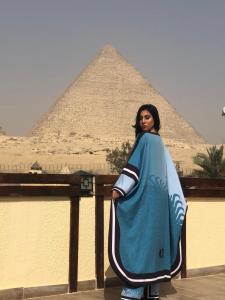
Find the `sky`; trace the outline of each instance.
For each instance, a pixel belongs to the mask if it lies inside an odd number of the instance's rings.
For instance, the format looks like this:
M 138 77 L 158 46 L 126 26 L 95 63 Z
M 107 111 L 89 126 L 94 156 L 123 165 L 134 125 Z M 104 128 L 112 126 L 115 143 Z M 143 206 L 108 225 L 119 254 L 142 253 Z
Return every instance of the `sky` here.
M 208 143 L 215 144 L 225 143 L 225 117 L 221 117 L 222 109 L 225 105 L 225 0 L 92 0 L 0 0 L 0 126 L 11 136 L 25 136 L 48 109 L 63 93 L 105 44 L 110 44 L 116 48 L 161 94 L 197 131 Z

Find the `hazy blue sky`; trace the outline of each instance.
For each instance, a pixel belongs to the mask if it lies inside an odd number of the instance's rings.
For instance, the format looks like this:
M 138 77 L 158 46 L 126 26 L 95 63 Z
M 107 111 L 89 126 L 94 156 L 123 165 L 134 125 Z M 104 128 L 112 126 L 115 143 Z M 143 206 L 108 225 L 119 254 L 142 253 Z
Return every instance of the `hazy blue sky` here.
M 222 108 L 225 104 L 225 0 L 92 0 L 0 0 L 0 125 L 6 130 L 9 135 L 25 135 L 36 121 L 42 116 L 104 45 L 110 43 L 133 65 L 138 69 L 141 73 L 197 130 L 210 143 L 225 143 L 225 117 L 221 117 Z

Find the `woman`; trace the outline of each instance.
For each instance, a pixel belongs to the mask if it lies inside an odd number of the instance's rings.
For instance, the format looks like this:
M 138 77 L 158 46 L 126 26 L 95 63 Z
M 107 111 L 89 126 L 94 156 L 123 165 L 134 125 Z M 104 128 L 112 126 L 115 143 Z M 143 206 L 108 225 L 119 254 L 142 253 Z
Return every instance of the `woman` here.
M 109 235 L 109 258 L 112 268 L 123 281 L 125 285 L 120 298 L 124 300 L 135 299 L 144 299 L 144 290 L 146 286 L 145 299 L 159 299 L 159 282 L 168 281 L 180 271 L 182 261 L 180 235 L 186 212 L 187 207 L 176 170 L 169 153 L 163 143 L 159 134 L 160 124 L 160 120 L 157 109 L 154 105 L 147 104 L 140 107 L 137 113 L 135 126 L 136 140 L 126 165 L 123 169 L 118 179 L 113 187 Z

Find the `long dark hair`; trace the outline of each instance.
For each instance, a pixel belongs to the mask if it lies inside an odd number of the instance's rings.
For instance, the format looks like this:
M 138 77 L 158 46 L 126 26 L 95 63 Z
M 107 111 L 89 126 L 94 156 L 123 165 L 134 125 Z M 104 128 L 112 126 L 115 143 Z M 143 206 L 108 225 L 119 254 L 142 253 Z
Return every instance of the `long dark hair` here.
M 157 132 L 160 130 L 160 120 L 158 111 L 156 107 L 157 106 L 155 106 L 151 104 L 143 104 L 138 110 L 136 117 L 136 122 L 133 126 L 135 129 L 135 136 L 137 137 L 138 134 L 142 132 L 142 130 L 140 126 L 140 115 L 143 110 L 148 110 L 146 111 L 150 112 L 154 120 L 154 127 Z

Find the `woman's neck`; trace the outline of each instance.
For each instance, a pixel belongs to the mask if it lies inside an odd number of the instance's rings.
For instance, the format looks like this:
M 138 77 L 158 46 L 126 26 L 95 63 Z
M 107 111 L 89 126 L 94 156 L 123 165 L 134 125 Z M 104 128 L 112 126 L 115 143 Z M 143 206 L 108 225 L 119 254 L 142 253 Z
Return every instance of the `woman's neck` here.
M 148 131 L 151 132 L 158 133 L 154 127 L 153 127 Z

